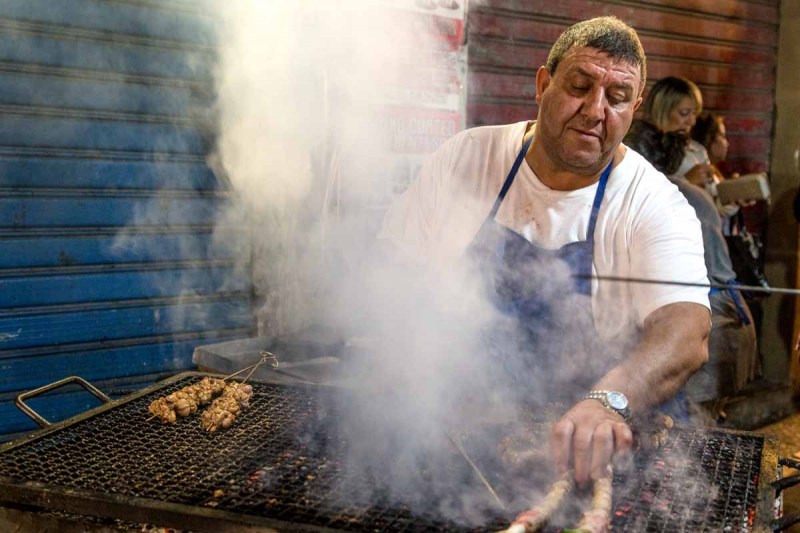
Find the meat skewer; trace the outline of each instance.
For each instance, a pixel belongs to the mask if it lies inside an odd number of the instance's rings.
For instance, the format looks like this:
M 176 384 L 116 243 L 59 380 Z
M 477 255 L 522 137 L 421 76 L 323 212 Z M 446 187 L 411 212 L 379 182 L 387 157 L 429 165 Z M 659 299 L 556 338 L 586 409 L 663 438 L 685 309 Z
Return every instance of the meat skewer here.
M 546 460 L 549 455 L 544 445 L 537 437 L 536 433 L 526 428 L 525 430 L 505 437 L 498 443 L 497 450 L 504 464 L 516 469 L 527 468 L 535 468 L 541 461 Z
M 223 392 L 225 385 L 224 379 L 205 377 L 200 382 L 185 387 L 175 392 L 151 402 L 148 409 L 154 418 L 158 418 L 164 423 L 174 423 L 178 417 L 185 417 L 196 412 L 199 406 L 210 402 L 212 398 Z
M 153 415 L 148 421 L 158 417 L 165 424 L 176 422 L 178 417 L 185 417 L 195 413 L 199 406 L 209 403 L 213 398 L 222 394 L 227 388 L 226 381 L 246 371 L 251 371 L 240 385 L 245 383 L 262 363 L 268 363 L 272 366 L 277 366 L 278 360 L 272 353 L 264 351 L 260 353 L 261 359 L 258 363 L 244 368 L 222 379 L 217 378 L 205 377 L 198 383 L 185 387 L 178 391 L 157 399 L 148 406 L 148 411 Z M 248 386 L 250 392 L 246 399 L 241 391 L 231 393 L 237 408 L 241 404 L 246 406 L 253 389 Z M 234 405 L 227 401 L 224 405 L 234 409 Z M 243 402 L 235 400 L 239 397 Z
M 249 401 L 253 392 L 252 386 L 242 383 L 229 383 L 225 387 L 221 396 L 213 401 L 210 407 L 203 412 L 201 416 L 201 427 L 210 432 L 215 432 L 221 429 L 226 429 L 234 423 L 242 408 L 249 408 Z
M 548 521 L 573 486 L 572 474 L 568 473 L 553 484 L 541 503 L 521 514 L 517 518 L 504 533 L 531 533 L 540 530 Z M 612 469 L 609 464 L 607 477 L 595 480 L 592 486 L 592 499 L 589 510 L 583 514 L 577 528 L 563 531 L 573 533 L 608 533 L 611 521 L 612 489 Z M 639 446 L 645 448 L 660 448 L 666 444 L 669 430 L 673 427 L 672 417 L 656 411 L 644 420 L 637 436 Z M 504 441 L 504 458 L 507 454 L 516 461 L 520 460 L 516 452 Z
M 608 533 L 611 518 L 612 496 L 612 470 L 610 465 L 608 468 L 608 476 L 594 481 L 593 486 L 593 494 L 590 509 L 584 513 L 577 527 L 574 531 L 577 533 Z
M 651 450 L 660 448 L 666 445 L 668 438 L 669 430 L 673 428 L 674 422 L 670 416 L 660 412 L 654 412 L 640 421 L 634 434 L 636 447 L 645 450 Z
M 242 408 L 249 408 L 249 401 L 253 393 L 252 385 L 245 384 L 259 365 L 268 361 L 275 368 L 278 364 L 277 358 L 269 352 L 260 352 L 261 361 L 255 365 L 241 383 L 229 383 L 225 386 L 221 396 L 212 402 L 211 406 L 201 414 L 201 428 L 213 433 L 221 429 L 226 429 L 234 423 Z
M 538 531 L 547 523 L 559 506 L 565 496 L 571 492 L 574 487 L 574 473 L 571 471 L 567 471 L 556 481 L 551 485 L 547 493 L 541 502 L 522 513 L 518 516 L 508 529 L 500 533 L 532 533 Z
M 565 497 L 574 487 L 573 472 L 568 472 L 551 485 L 548 492 L 539 504 L 520 514 L 507 530 L 499 533 L 532 533 L 540 530 L 553 515 Z M 592 498 L 589 509 L 582 516 L 577 528 L 562 530 L 566 533 L 609 533 L 612 505 L 612 496 L 613 472 L 610 464 L 607 468 L 607 476 L 593 481 Z M 671 417 L 661 412 L 653 412 L 639 421 L 635 434 L 637 446 L 643 449 L 656 449 L 666 445 L 669 431 L 673 427 L 674 423 Z M 507 437 L 501 443 L 499 450 L 504 461 L 517 465 L 525 463 L 528 459 L 541 456 L 543 451 L 536 449 L 520 449 L 511 437 Z

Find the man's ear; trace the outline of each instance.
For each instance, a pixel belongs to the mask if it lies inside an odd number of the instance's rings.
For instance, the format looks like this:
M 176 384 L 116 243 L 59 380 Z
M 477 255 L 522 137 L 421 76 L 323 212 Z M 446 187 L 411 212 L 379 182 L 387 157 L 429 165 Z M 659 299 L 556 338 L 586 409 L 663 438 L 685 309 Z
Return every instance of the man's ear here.
M 536 100 L 537 104 L 541 104 L 542 95 L 545 90 L 549 85 L 551 81 L 551 76 L 549 72 L 546 67 L 540 66 L 537 72 L 536 79 Z
M 643 101 L 643 98 L 640 96 L 636 101 L 634 104 L 633 109 L 634 113 L 637 110 Z

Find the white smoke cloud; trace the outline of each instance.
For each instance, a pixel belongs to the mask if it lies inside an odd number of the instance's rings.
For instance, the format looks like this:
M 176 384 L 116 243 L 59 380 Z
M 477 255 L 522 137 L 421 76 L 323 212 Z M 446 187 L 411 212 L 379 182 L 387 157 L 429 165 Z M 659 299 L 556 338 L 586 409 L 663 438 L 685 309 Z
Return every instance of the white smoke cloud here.
M 359 250 L 351 248 L 365 235 L 365 225 L 378 214 L 368 209 L 367 201 L 380 196 L 392 186 L 387 177 L 387 132 L 380 112 L 384 90 L 400 76 L 405 44 L 392 39 L 391 21 L 374 1 L 352 0 L 339 2 L 241 0 L 220 2 L 218 9 L 222 20 L 217 81 L 221 133 L 214 164 L 228 176 L 238 197 L 234 217 L 246 216 L 253 227 L 256 290 L 263 299 L 262 332 L 285 333 L 301 329 L 318 318 L 318 296 L 330 274 L 323 265 L 334 239 L 341 232 L 361 232 L 344 245 L 350 249 L 339 257 L 352 257 Z M 344 218 L 342 208 L 351 210 Z
M 219 232 L 224 241 L 253 239 L 252 276 L 262 303 L 261 334 L 280 335 L 297 332 L 321 322 L 335 328 L 352 344 L 357 363 L 350 365 L 348 379 L 364 402 L 355 402 L 340 418 L 352 442 L 347 462 L 358 469 L 382 463 L 392 494 L 413 494 L 424 480 L 419 461 L 435 452 L 460 461 L 441 428 L 458 425 L 465 405 L 486 401 L 485 377 L 489 360 L 475 355 L 482 324 L 494 316 L 483 300 L 467 289 L 469 278 L 455 278 L 433 290 L 406 266 L 382 261 L 372 254 L 384 203 L 391 194 L 398 155 L 392 152 L 385 106 L 402 102 L 403 94 L 418 94 L 435 78 L 441 55 L 429 27 L 404 27 L 386 3 L 357 0 L 338 2 L 236 0 L 219 3 L 222 20 L 217 81 L 220 137 L 214 163 L 229 179 L 237 200 L 225 217 L 225 228 L 251 227 L 246 233 Z M 471 482 L 442 497 L 440 513 L 462 517 L 475 500 L 485 499 L 485 489 Z M 396 460 L 383 464 L 388 445 Z
M 432 472 L 448 474 L 453 463 L 466 467 L 447 434 L 473 431 L 480 423 L 509 428 L 520 414 L 515 400 L 540 394 L 552 376 L 495 356 L 514 349 L 518 331 L 507 326 L 483 297 L 470 270 L 453 270 L 445 281 L 429 279 L 409 264 L 382 260 L 374 245 L 384 200 L 390 195 L 397 154 L 393 152 L 384 108 L 410 94 L 422 94 L 435 77 L 442 54 L 428 27 L 404 27 L 402 14 L 389 8 L 392 3 L 358 0 L 331 2 L 309 1 L 224 0 L 218 6 L 222 21 L 217 78 L 220 137 L 213 164 L 229 179 L 236 196 L 217 236 L 228 243 L 240 239 L 253 264 L 249 272 L 261 302 L 260 333 L 283 336 L 323 322 L 337 329 L 356 352 L 347 379 L 359 400 L 339 415 L 349 441 L 348 464 L 357 470 L 382 470 L 390 495 L 417 495 L 419 505 L 435 505 L 441 515 L 480 524 L 493 505 L 484 487 L 471 475 L 451 479 L 431 479 Z M 574 355 L 569 376 L 583 372 L 602 352 L 577 335 L 569 337 L 567 350 Z M 558 298 L 570 276 L 548 269 L 546 288 Z M 517 485 L 525 501 L 547 485 L 531 486 L 530 478 Z M 491 450 L 502 434 L 494 432 L 488 442 L 473 443 L 477 449 Z M 579 297 L 565 313 L 580 316 L 575 310 L 590 307 Z M 490 327 L 496 331 L 490 354 L 484 336 Z M 514 376 L 521 387 L 511 395 L 507 377 Z M 436 491 L 436 498 L 418 497 Z M 529 272 L 534 280 L 543 273 Z M 403 92 L 402 86 L 420 89 Z M 550 334 L 564 338 L 562 330 Z

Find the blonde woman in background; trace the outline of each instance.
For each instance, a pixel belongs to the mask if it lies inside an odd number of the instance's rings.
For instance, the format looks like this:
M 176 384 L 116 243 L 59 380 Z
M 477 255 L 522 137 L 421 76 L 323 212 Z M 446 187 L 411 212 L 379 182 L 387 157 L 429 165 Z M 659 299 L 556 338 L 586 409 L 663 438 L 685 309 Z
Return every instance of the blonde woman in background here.
M 660 79 L 650 90 L 643 107 L 645 118 L 666 132 L 683 132 L 687 139 L 686 152 L 677 171 L 670 176 L 672 178 L 685 179 L 694 185 L 704 188 L 714 199 L 721 217 L 728 219 L 738 212 L 739 206 L 735 204 L 723 205 L 719 203 L 716 186 L 724 178 L 716 172 L 705 146 L 690 136 L 703 107 L 702 94 L 696 84 L 683 77 L 671 76 Z M 727 139 L 723 156 L 727 155 Z
M 686 384 L 684 390 L 691 403 L 691 422 L 700 425 L 714 425 L 725 420 L 724 408 L 730 397 L 736 396 L 760 375 L 760 364 L 754 316 L 748 302 L 744 300 L 736 290 L 715 290 L 709 294 L 712 311 L 712 327 L 709 339 L 709 361 Z M 683 179 L 672 177 L 673 181 L 692 207 L 701 225 L 705 260 L 709 282 L 718 285 L 736 286 L 736 275 L 714 201 L 707 192 Z M 637 151 L 663 173 L 673 175 L 685 157 L 686 144 L 683 132 L 664 132 L 650 122 L 635 119 L 624 140 L 625 145 Z

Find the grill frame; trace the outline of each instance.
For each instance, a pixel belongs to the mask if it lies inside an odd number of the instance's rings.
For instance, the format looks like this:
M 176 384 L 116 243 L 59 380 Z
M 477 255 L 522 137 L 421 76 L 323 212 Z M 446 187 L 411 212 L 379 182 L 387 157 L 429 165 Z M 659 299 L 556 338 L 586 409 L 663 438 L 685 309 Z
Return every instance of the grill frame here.
M 43 511 L 59 511 L 80 515 L 88 515 L 111 519 L 120 519 L 131 522 L 190 530 L 226 533 L 245 533 L 255 529 L 260 533 L 296 531 L 300 533 L 332 533 L 334 529 L 202 507 L 82 489 L 58 487 L 39 482 L 19 482 L 0 475 L 0 505 L 26 510 L 30 507 Z M 47 438 L 85 420 L 101 416 L 108 411 L 122 407 L 154 392 L 161 391 L 184 379 L 208 377 L 225 378 L 224 375 L 205 372 L 187 371 L 165 379 L 125 397 L 110 401 L 71 418 L 55 423 L 16 440 L 0 445 L 0 457 L 6 452 Z M 312 385 L 316 387 L 329 387 L 326 385 Z
M 76 488 L 61 487 L 39 482 L 20 482 L 0 475 L 0 505 L 79 514 L 200 531 L 245 532 L 255 529 L 274 531 L 323 532 L 342 531 L 322 526 L 284 521 L 279 519 L 197 506 Z M 775 437 L 759 435 L 763 439 L 755 513 L 751 531 L 762 533 L 772 531 L 772 522 L 780 513 L 780 498 L 776 498 L 770 481 L 780 479 L 779 456 L 779 444 Z M 0 455 L 43 439 L 90 418 L 101 416 L 108 411 L 122 407 L 147 395 L 168 388 L 181 380 L 206 376 L 225 377 L 204 372 L 184 372 L 128 396 L 99 406 L 65 421 L 59 422 L 25 437 L 0 446 Z M 753 437 L 752 433 L 729 430 L 717 430 L 726 434 Z M 316 389 L 329 387 L 325 385 L 312 385 Z

